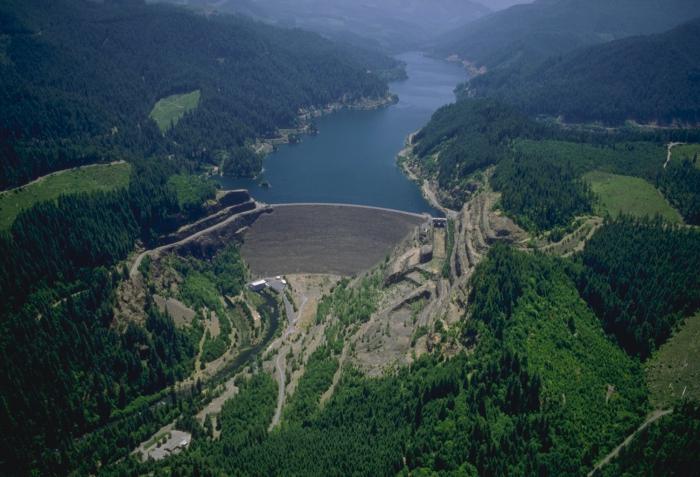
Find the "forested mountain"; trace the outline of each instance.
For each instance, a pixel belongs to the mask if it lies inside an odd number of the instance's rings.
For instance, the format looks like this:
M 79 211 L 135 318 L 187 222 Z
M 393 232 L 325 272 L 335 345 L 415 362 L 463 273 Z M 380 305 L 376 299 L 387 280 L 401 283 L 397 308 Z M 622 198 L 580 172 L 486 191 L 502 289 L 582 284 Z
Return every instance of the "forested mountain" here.
M 461 339 L 471 351 L 445 360 L 429 355 L 416 360 L 412 365 L 378 378 L 368 378 L 353 369 L 347 369 L 331 400 L 319 408 L 318 396 L 329 383 L 328 372 L 321 366 L 307 367 L 289 406 L 296 413 L 277 430 L 267 434 L 266 426 L 274 412 L 275 384 L 268 375 L 258 375 L 242 384 L 240 394 L 222 409 L 222 432 L 219 440 L 202 439 L 185 454 L 172 457 L 165 465 L 152 462 L 140 465 L 130 460 L 106 471 L 106 475 L 125 475 L 167 471 L 179 475 L 318 475 L 429 475 L 436 473 L 459 475 L 583 475 L 600 453 L 608 450 L 637 424 L 646 404 L 640 365 L 605 337 L 600 324 L 579 296 L 563 261 L 537 254 L 527 254 L 497 245 L 473 275 L 470 316 L 463 321 Z M 347 297 L 339 286 L 337 298 L 345 298 L 338 309 L 324 309 L 320 316 L 335 312 L 346 324 L 353 324 L 353 312 L 358 309 L 358 298 Z M 606 402 L 605 387 L 615 386 L 615 399 Z M 326 349 L 326 362 L 330 367 L 338 355 Z
M 435 47 L 436 51 L 445 56 L 456 54 L 480 67 L 484 66 L 491 70 L 498 67 L 514 67 L 526 69 L 549 57 L 562 54 L 577 48 L 634 35 L 663 32 L 700 15 L 700 4 L 694 0 L 538 0 L 530 4 L 518 5 L 485 17 L 446 35 Z
M 494 69 L 470 83 L 470 94 L 437 111 L 406 150 L 405 163 L 451 209 L 444 230 L 428 218 L 372 269 L 350 277 L 296 275 L 272 280 L 287 287 L 280 293 L 247 289 L 253 273 L 238 242 L 251 216 L 273 211 L 262 207 L 244 217 L 231 215 L 254 206 L 222 208 L 248 193 L 218 194 L 203 164 L 252 177 L 262 161 L 250 146 L 254 139 L 297 124 L 301 109 L 387 97 L 387 82 L 402 66 L 381 53 L 337 43 L 317 35 L 216 12 L 233 2 L 176 0 L 192 9 L 135 0 L 0 0 L 0 189 L 25 182 L 53 170 L 126 158 L 130 176 L 113 189 L 57 196 L 25 206 L 0 237 L 0 475 L 201 476 L 532 476 L 585 475 L 620 443 L 637 435 L 601 475 L 694 475 L 700 427 L 696 390 L 664 404 L 665 417 L 639 429 L 646 419 L 662 411 L 649 391 L 648 360 L 690 316 L 700 317 L 700 179 L 696 150 L 700 129 L 570 124 L 537 115 L 562 115 L 568 120 L 681 120 L 696 123 L 700 117 L 700 20 L 651 36 L 615 39 L 669 28 L 700 7 L 695 0 L 541 0 L 484 17 L 459 40 L 460 55 Z M 467 0 L 346 1 L 242 0 L 235 5 L 262 20 L 313 27 L 324 34 L 387 46 L 408 45 L 486 12 Z M 631 176 L 678 209 L 673 225 L 661 218 L 601 214 L 589 173 Z M 162 119 L 153 106 L 186 96 L 186 113 Z M 162 445 L 177 431 L 190 433 L 173 448 Z M 672 155 L 671 142 L 686 142 L 683 161 Z M 698 350 L 679 350 L 680 360 L 693 361 Z M 430 243 L 431 261 L 417 264 Z M 555 248 L 572 238 L 572 247 Z
M 207 162 L 218 166 L 225 154 L 230 171 L 258 171 L 248 164 L 230 164 L 246 156 L 259 168 L 257 156 L 232 154 L 256 137 L 272 134 L 280 127 L 296 126 L 299 109 L 386 96 L 387 82 L 369 71 L 371 64 L 397 65 L 379 54 L 344 54 L 348 50 L 314 34 L 268 26 L 240 17 L 196 14 L 177 7 L 146 5 L 141 1 L 10 0 L 0 3 L 0 152 L 0 188 L 17 185 L 49 172 L 82 164 L 127 158 L 132 166 L 128 187 L 109 192 L 66 196 L 24 210 L 0 237 L 0 351 L 5 357 L 0 368 L 0 421 L 5 432 L 0 440 L 0 474 L 13 475 L 29 473 L 64 475 L 81 465 L 84 452 L 90 465 L 129 450 L 161 420 L 173 415 L 174 397 L 163 401 L 164 407 L 155 410 L 143 396 L 156 394 L 191 373 L 201 331 L 197 326 L 175 327 L 170 316 L 160 314 L 147 297 L 143 322 L 131 321 L 115 326 L 116 289 L 128 273 L 117 265 L 133 251 L 137 240 L 150 247 L 158 236 L 173 231 L 185 220 L 195 220 L 203 211 L 202 202 L 214 198 L 214 188 L 203 181 L 192 181 L 191 197 L 180 197 L 177 185 Z M 198 105 L 163 133 L 149 116 L 156 103 L 166 96 L 197 91 Z M 120 425 L 110 427 L 117 413 Z M 99 428 L 102 434 L 82 436 Z M 242 268 L 234 278 L 244 280 Z
M 670 164 L 659 178 L 658 183 L 659 188 L 668 199 L 671 204 L 678 209 L 688 223 L 695 224 L 700 224 L 700 168 L 690 161 L 684 160 L 683 162 Z
M 405 51 L 422 47 L 424 43 L 434 38 L 438 34 L 464 25 L 489 13 L 490 9 L 481 2 L 470 0 L 369 0 L 361 2 L 341 0 L 204 0 L 164 0 L 174 3 L 221 11 L 243 13 L 265 21 L 316 31 L 332 38 L 349 40 L 351 35 L 353 43 L 359 44 L 362 38 L 373 42 L 376 46 L 394 51 Z
M 448 358 L 435 351 L 380 377 L 368 378 L 353 367 L 345 368 L 331 399 L 319 407 L 319 397 L 331 384 L 347 334 L 326 332 L 326 344 L 310 355 L 294 394 L 286 404 L 282 427 L 268 433 L 268 424 L 275 412 L 276 383 L 265 371 L 238 380 L 239 394 L 224 405 L 218 418 L 221 434 L 212 439 L 213 428 L 194 426 L 196 438 L 189 450 L 164 462 L 125 460 L 103 469 L 103 475 L 221 475 L 347 475 L 423 475 L 435 472 L 462 475 L 585 475 L 596 462 L 639 426 L 648 410 L 647 391 L 635 343 L 644 346 L 663 341 L 674 320 L 700 306 L 697 297 L 698 232 L 686 229 L 669 229 L 661 222 L 622 219 L 606 222 L 581 255 L 573 260 L 517 251 L 508 245 L 496 244 L 470 277 L 469 310 L 452 331 L 468 351 Z M 604 475 L 616 475 L 614 469 L 634 469 L 631 475 L 643 475 L 646 468 L 666 466 L 673 471 L 659 475 L 688 475 L 688 453 L 697 447 L 697 404 L 680 402 L 672 417 L 652 425 Z M 375 308 L 378 282 L 370 274 L 355 290 L 344 281 L 319 305 L 316 320 L 319 324 L 334 317 L 350 329 L 366 321 Z M 676 449 L 664 442 L 665 431 L 672 432 Z M 626 341 L 623 336 L 632 331 L 640 340 Z M 661 446 L 663 453 L 647 451 Z
M 691 163 L 673 164 L 665 168 L 666 144 L 674 140 L 696 142 L 700 139 L 700 131 L 693 129 L 663 129 L 644 131 L 633 129 L 606 130 L 564 128 L 557 124 L 533 120 L 516 108 L 494 99 L 461 99 L 438 110 L 427 125 L 414 136 L 414 164 L 423 177 L 435 180 L 446 204 L 459 209 L 477 188 L 481 173 L 496 165 L 491 186 L 503 193 L 502 206 L 523 226 L 533 231 L 542 231 L 566 225 L 574 216 L 591 212 L 591 194 L 580 179 L 585 173 L 595 170 L 639 177 L 659 186 L 668 199 L 678 207 L 687 222 L 697 225 L 700 208 L 700 191 L 696 186 L 699 174 Z
M 196 348 L 196 335 L 174 327 L 171 317 L 159 313 L 149 298 L 146 324 L 129 323 L 122 333 L 114 328 L 115 291 L 125 271 L 114 266 L 131 252 L 137 239 L 147 242 L 160 233 L 171 231 L 177 224 L 176 215 L 189 213 L 189 204 L 179 202 L 176 193 L 168 184 L 173 174 L 186 169 L 186 165 L 167 161 L 135 161 L 128 190 L 60 197 L 56 202 L 40 203 L 19 215 L 9 233 L 0 235 L 0 295 L 0 352 L 6 357 L 0 365 L 0 416 L 3 428 L 10 431 L 0 438 L 0 468 L 20 473 L 34 467 L 60 475 L 76 465 L 75 437 L 106 423 L 117 409 L 122 409 L 141 395 L 154 393 L 189 374 Z
M 645 123 L 652 122 L 666 124 L 675 122 L 697 124 L 700 120 L 700 20 L 695 20 L 663 34 L 635 37 L 595 46 L 550 59 L 523 74 L 508 68 L 472 79 L 467 87 L 468 94 L 500 98 L 531 115 L 543 114 L 562 117 L 569 122 L 602 121 L 608 123 L 619 123 L 629 119 Z
M 622 217 L 607 223 L 587 244 L 580 258 L 586 270 L 578 277 L 578 286 L 582 295 L 601 319 L 606 330 L 615 336 L 622 347 L 630 353 L 645 359 L 659 346 L 669 338 L 674 327 L 684 318 L 691 315 L 700 308 L 700 280 L 696 272 L 700 267 L 700 232 L 693 229 L 673 227 L 664 224 L 659 220 L 641 220 Z
M 277 128 L 294 126 L 300 108 L 385 96 L 387 83 L 369 72 L 360 55 L 350 59 L 336 45 L 313 34 L 263 25 L 241 17 L 195 14 L 179 8 L 133 2 L 70 0 L 7 0 L 0 5 L 0 106 L 3 112 L 0 122 L 0 148 L 3 158 L 0 168 L 0 188 L 21 184 L 46 172 L 118 156 L 145 156 L 157 153 L 182 155 L 198 161 L 219 164 L 221 155 L 257 136 L 271 135 Z M 148 114 L 161 97 L 201 90 L 199 106 L 163 137 Z

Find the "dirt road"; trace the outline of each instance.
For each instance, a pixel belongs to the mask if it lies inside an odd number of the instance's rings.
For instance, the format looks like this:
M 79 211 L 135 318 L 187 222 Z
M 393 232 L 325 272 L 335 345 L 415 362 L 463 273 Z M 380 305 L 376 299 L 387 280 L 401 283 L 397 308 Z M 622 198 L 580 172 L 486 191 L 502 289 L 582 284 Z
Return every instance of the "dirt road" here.
M 0 194 L 11 193 L 16 190 L 41 182 L 53 176 L 59 175 L 63 173 L 71 171 L 75 169 L 83 169 L 106 166 L 110 166 L 127 163 L 123 160 L 119 160 L 106 163 L 101 163 L 89 164 L 72 168 L 55 171 L 45 175 L 37 178 L 27 183 L 21 185 L 14 188 L 5 190 L 0 192 Z
M 298 319 L 308 299 L 304 294 L 302 302 L 297 312 L 294 311 L 294 307 L 289 301 L 286 295 L 282 295 L 288 320 L 288 325 L 281 339 L 282 345 L 279 350 L 275 365 L 277 373 L 278 387 L 278 396 L 275 414 L 269 427 L 269 431 L 279 424 L 285 400 L 286 380 L 286 354 L 288 347 L 284 346 L 289 336 L 293 334 L 296 330 Z
M 268 429 L 270 431 L 279 424 L 285 399 L 285 392 L 286 378 L 285 371 L 286 363 L 285 356 L 282 349 L 280 349 L 276 362 L 276 366 L 278 382 L 278 397 L 276 410 L 271 423 Z
M 663 417 L 672 413 L 673 409 L 668 409 L 666 410 L 657 410 L 651 413 L 640 427 L 631 434 L 619 445 L 600 461 L 596 465 L 592 471 L 588 473 L 588 477 L 592 477 L 595 473 L 619 455 L 620 451 L 631 443 L 637 434 L 656 421 Z
M 665 163 L 664 164 L 663 168 L 666 169 L 672 158 L 672 149 L 676 146 L 682 145 L 685 143 L 679 142 L 670 142 L 668 146 L 667 159 Z
M 217 223 L 210 227 L 195 233 L 179 241 L 149 250 L 145 251 L 138 255 L 131 266 L 129 274 L 132 279 L 138 272 L 139 267 L 146 255 L 153 256 L 165 251 L 181 246 L 194 240 L 226 226 L 232 222 L 243 216 L 255 214 L 259 213 L 262 206 L 256 202 L 256 208 L 239 214 L 234 214 L 222 221 Z

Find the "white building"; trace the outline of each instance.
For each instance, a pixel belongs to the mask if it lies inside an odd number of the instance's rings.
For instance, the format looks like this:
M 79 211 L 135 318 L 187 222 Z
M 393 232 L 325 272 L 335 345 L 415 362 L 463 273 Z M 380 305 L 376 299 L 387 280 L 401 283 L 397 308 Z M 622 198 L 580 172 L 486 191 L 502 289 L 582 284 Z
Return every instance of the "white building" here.
M 262 280 L 258 280 L 250 283 L 249 286 L 250 290 L 255 291 L 255 292 L 260 291 L 267 287 L 267 281 L 263 279 Z

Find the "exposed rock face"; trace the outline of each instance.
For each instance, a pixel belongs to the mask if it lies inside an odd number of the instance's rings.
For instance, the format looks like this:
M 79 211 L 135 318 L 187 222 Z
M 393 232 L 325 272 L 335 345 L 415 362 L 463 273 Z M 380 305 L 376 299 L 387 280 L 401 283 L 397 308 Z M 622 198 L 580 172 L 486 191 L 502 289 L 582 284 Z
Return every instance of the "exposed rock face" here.
M 235 218 L 224 225 L 199 236 L 173 248 L 176 253 L 192 255 L 199 258 L 210 258 L 214 256 L 218 250 L 232 243 L 240 242 L 245 231 L 263 215 L 272 213 L 272 208 L 268 207 L 260 207 L 256 208 L 253 202 L 253 209 L 248 211 L 239 212 Z M 240 206 L 234 206 L 234 208 L 243 206 L 248 207 L 247 203 Z
M 133 262 L 129 273 L 130 279 L 120 283 L 116 295 L 114 328 L 122 331 L 129 322 L 144 323 L 146 319 L 145 309 L 153 290 L 149 290 L 143 277 L 139 271 L 139 267 L 145 257 L 152 259 L 151 267 L 154 272 L 151 277 L 157 289 L 166 290 L 181 280 L 177 273 L 166 265 L 162 259 L 163 255 L 169 253 L 177 253 L 183 255 L 191 255 L 201 258 L 210 258 L 220 249 L 234 242 L 240 242 L 242 233 L 263 214 L 271 212 L 271 208 L 252 201 L 247 191 L 234 191 L 219 198 L 219 202 L 234 204 L 197 222 L 183 227 L 175 233 L 163 239 L 165 243 L 154 249 L 140 253 Z M 184 322 L 190 320 L 192 313 L 182 305 L 168 301 L 159 303 L 156 297 L 156 304 L 162 309 L 176 312 L 170 314 Z
M 257 207 L 256 202 L 252 199 L 247 190 L 229 191 L 219 198 L 216 206 L 210 208 L 208 215 L 194 223 L 185 225 L 173 233 L 163 237 L 159 241 L 159 246 L 166 245 L 178 242 L 195 233 L 202 231 L 231 216 L 252 210 Z
M 251 201 L 252 199 L 248 190 L 242 189 L 240 190 L 223 191 L 221 196 L 218 199 L 218 203 L 223 207 L 228 207 L 245 203 Z
M 139 273 L 138 275 L 129 280 L 122 281 L 117 288 L 113 322 L 112 327 L 118 331 L 122 331 L 126 330 L 128 323 L 145 324 L 147 318 L 145 311 L 148 291 L 143 279 Z
M 159 295 L 154 295 L 153 298 L 156 305 L 161 313 L 166 313 L 173 318 L 173 320 L 176 326 L 183 326 L 191 323 L 197 313 L 178 300 L 173 298 L 165 298 Z
M 518 245 L 525 242 L 529 236 L 515 224 L 492 208 L 499 196 L 492 192 L 480 191 L 454 217 L 454 244 L 451 255 L 444 258 L 449 261 L 449 277 L 444 279 L 440 260 L 426 261 L 428 248 L 439 258 L 444 256 L 444 251 L 445 229 L 432 230 L 417 226 L 413 235 L 394 251 L 386 266 L 378 311 L 350 338 L 355 351 L 350 357 L 355 366 L 372 376 L 392 371 L 397 366 L 409 365 L 420 354 L 438 350 L 445 355 L 453 355 L 463 346 L 443 331 L 465 319 L 469 292 L 469 281 L 476 267 L 494 243 L 504 241 Z

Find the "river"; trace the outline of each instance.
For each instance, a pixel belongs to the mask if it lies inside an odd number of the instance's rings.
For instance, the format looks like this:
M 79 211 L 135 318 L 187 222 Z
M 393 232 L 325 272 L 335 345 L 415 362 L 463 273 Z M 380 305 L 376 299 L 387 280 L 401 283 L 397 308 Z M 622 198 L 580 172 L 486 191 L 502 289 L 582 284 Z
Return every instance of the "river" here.
M 389 107 L 372 111 L 342 111 L 317 119 L 316 124 L 319 134 L 315 136 L 305 136 L 300 144 L 282 146 L 265 159 L 263 175 L 257 181 L 241 179 L 219 178 L 224 189 L 247 188 L 256 199 L 269 203 L 295 203 L 299 202 L 342 203 L 382 207 L 420 213 L 436 213 L 422 196 L 418 186 L 407 178 L 396 164 L 396 157 L 408 135 L 426 124 L 434 111 L 441 106 L 454 101 L 454 87 L 467 79 L 466 71 L 459 65 L 425 57 L 420 53 L 407 53 L 397 57 L 407 64 L 408 80 L 390 83 L 391 91 L 399 96 L 399 102 Z M 257 184 L 266 180 L 271 186 L 264 189 Z

